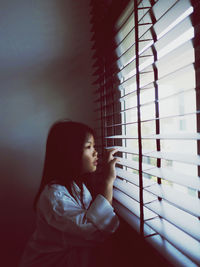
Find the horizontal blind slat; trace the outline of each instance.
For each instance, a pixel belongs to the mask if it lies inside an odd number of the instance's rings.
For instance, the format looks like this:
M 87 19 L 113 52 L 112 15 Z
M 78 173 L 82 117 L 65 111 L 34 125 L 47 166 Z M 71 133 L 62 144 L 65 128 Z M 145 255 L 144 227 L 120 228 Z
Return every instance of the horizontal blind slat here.
M 192 40 L 189 40 L 174 50 L 169 53 L 171 54 L 164 55 L 161 59 L 156 62 L 156 65 L 158 69 L 158 79 L 160 79 L 165 76 L 170 74 L 177 70 L 178 70 L 187 66 L 194 62 L 194 58 L 193 45 Z M 182 56 L 183 54 L 184 52 L 184 57 Z M 171 69 L 170 67 L 171 65 Z
M 193 45 L 192 41 L 189 39 L 192 39 L 194 35 L 194 31 L 191 24 L 189 19 L 180 26 L 184 29 L 183 34 L 179 36 L 180 29 L 178 28 L 176 32 L 170 37 L 172 39 L 170 44 L 169 42 L 167 46 L 164 46 L 163 42 L 163 38 L 152 44 L 156 49 L 158 56 L 158 60 L 155 62 L 159 71 L 159 79 L 166 75 L 168 75 L 181 67 L 188 65 L 190 63 L 194 62 Z M 140 63 L 139 68 L 140 72 L 146 69 L 151 66 L 154 61 L 153 58 L 153 54 L 151 57 L 151 48 L 149 48 L 149 52 L 150 56 L 145 58 L 146 60 L 139 61 Z M 135 74 L 134 68 L 130 72 L 125 75 L 123 79 L 123 83 L 132 78 Z M 126 64 L 131 61 L 135 61 L 135 56 L 134 54 L 126 60 Z M 120 63 L 123 67 L 124 65 L 123 55 L 118 61 L 120 66 Z M 149 75 L 148 82 L 153 81 L 153 76 Z M 170 67 L 166 68 L 169 64 L 174 69 L 170 69 Z M 144 81 L 141 81 L 141 86 L 144 86 Z M 174 41 L 174 35 L 178 37 Z M 143 56 L 142 53 L 140 56 L 141 60 Z M 185 56 L 182 57 L 184 51 Z M 185 29 L 185 26 L 189 27 Z M 134 51 L 134 49 L 131 50 Z
M 151 203 L 145 204 L 145 208 L 146 207 L 177 227 L 195 239 L 195 240 L 200 241 L 200 223 L 199 219 L 191 215 L 190 214 L 179 209 L 166 202 L 165 200 L 161 200 L 161 201 L 158 200 Z
M 156 158 L 171 160 L 185 163 L 197 165 L 200 165 L 200 156 L 196 155 L 188 154 L 181 154 L 175 153 L 165 152 L 153 151 L 155 152 L 151 152 L 143 153 L 144 157 L 145 156 Z
M 116 178 L 114 182 L 114 188 L 116 188 L 124 193 L 138 202 L 140 201 L 139 192 L 139 187 L 131 183 L 128 183 L 125 181 L 120 180 L 122 179 Z M 156 197 L 153 195 L 147 192 L 144 192 L 144 203 L 148 203 L 156 200 Z
M 198 266 L 182 253 L 173 246 L 173 244 L 170 244 L 167 240 L 163 239 L 159 234 L 151 236 L 147 238 L 146 237 L 147 242 L 148 242 L 155 247 L 155 249 L 159 251 L 164 257 L 168 257 L 167 258 L 174 266 L 179 267 L 198 267 Z
M 180 119 L 180 118 L 185 120 L 188 117 L 194 116 L 199 114 L 200 112 L 200 110 L 196 111 L 198 112 L 185 113 L 181 113 L 172 115 L 165 116 L 158 118 L 145 119 L 141 120 L 141 123 L 144 123 L 159 120 L 162 122 L 162 120 L 171 119 Z M 125 123 L 110 124 L 105 126 L 105 128 L 109 128 L 112 127 L 112 128 L 120 126 L 127 126 L 132 124 L 136 124 L 138 123 L 137 120 L 135 120 Z M 119 115 L 119 113 L 125 112 L 127 112 L 122 110 L 121 112 L 110 113 L 101 117 L 96 117 L 100 119 L 102 118 L 107 119 L 105 118 L 113 117 L 115 115 Z M 132 108 L 128 109 L 131 110 Z
M 154 27 L 156 34 L 158 37 L 158 39 L 162 37 L 165 33 L 172 29 L 173 27 L 187 16 L 192 12 L 191 8 L 191 4 L 189 0 L 183 0 L 185 1 L 180 0 L 182 1 L 177 1 L 173 8 L 168 9 L 168 12 L 165 13 L 157 23 L 155 23 Z M 157 15 L 156 12 L 155 8 L 155 16 Z M 159 5 L 160 3 L 158 2 L 157 4 Z
M 140 219 L 136 216 L 129 210 L 117 201 L 114 198 L 113 202 L 113 206 L 116 212 L 123 218 L 124 218 L 126 222 L 130 225 L 137 231 L 139 231 L 140 227 Z M 146 235 L 151 235 L 155 233 L 150 227 L 145 224 L 144 226 L 144 230 Z
M 178 132 L 179 133 L 167 134 L 161 134 L 153 135 L 143 136 L 142 139 L 160 139 L 177 140 L 200 140 L 200 133 L 184 133 L 182 134 Z M 137 139 L 137 136 L 131 135 L 116 135 L 114 136 L 107 136 L 104 138 L 109 139 Z
M 198 264 L 199 258 L 195 259 L 191 256 L 196 254 L 198 258 L 198 246 L 196 249 L 197 251 L 194 251 L 187 247 L 176 242 L 174 244 L 173 240 L 176 235 L 176 228 L 171 225 L 165 221 L 156 217 L 154 220 L 147 220 L 144 225 L 144 229 L 145 235 L 152 235 L 151 237 L 146 238 L 147 241 L 152 243 L 153 245 L 155 241 L 158 250 L 165 253 L 169 253 L 168 256 L 170 261 L 174 263 L 174 260 L 178 265 L 178 263 L 182 266 L 189 267 L 187 266 L 194 267 L 198 266 L 194 264 L 194 260 Z M 113 199 L 113 205 L 117 213 L 122 217 L 138 232 L 140 228 L 140 221 L 138 217 L 132 213 L 132 212 L 117 201 Z M 178 230 L 181 236 L 180 240 L 185 240 L 185 235 L 188 241 L 187 235 Z M 165 226 L 171 230 L 168 236 L 166 236 Z M 164 239 L 159 238 L 160 235 L 153 235 L 156 232 L 161 234 Z M 188 258 L 188 256 L 193 259 L 192 263 Z M 196 246 L 196 243 L 199 247 L 199 242 L 194 242 Z M 189 236 L 189 242 L 191 239 Z M 193 244 L 193 238 L 192 241 Z M 190 244 L 191 246 L 191 241 Z M 165 255 L 166 258 L 166 254 Z
M 129 18 L 131 15 L 134 9 L 134 2 L 130 1 L 129 3 L 123 12 L 123 13 L 118 19 L 115 25 L 116 30 L 118 30 L 118 31 L 123 27 L 124 27 L 127 22 L 128 22 Z
M 176 3 L 180 0 L 167 0 L 169 1 L 162 0 L 158 0 L 160 1 L 155 1 L 157 2 L 153 5 L 152 9 L 156 19 L 156 21 L 160 20 Z
M 146 170 L 143 170 L 144 173 L 155 176 L 168 181 L 191 188 L 195 190 L 199 190 L 200 192 L 200 177 L 196 176 L 196 177 L 191 175 L 187 175 L 183 173 L 177 171 L 172 168 L 166 167 L 163 167 L 159 168 L 154 168 Z
M 156 158 L 170 160 L 186 163 L 191 164 L 200 165 L 200 157 L 199 155 L 185 154 L 174 153 L 157 151 L 143 151 L 143 156 L 151 157 Z M 113 146 L 111 147 L 107 147 L 107 149 L 114 148 L 118 149 L 117 150 L 117 151 L 126 153 L 139 155 L 139 153 L 138 149 L 129 148 L 127 147 Z
M 181 37 L 184 40 L 189 37 L 190 36 L 188 31 L 193 30 L 192 23 L 190 15 L 189 17 L 186 17 L 182 22 L 178 24 L 169 32 L 162 38 L 161 38 L 156 42 L 154 44 L 157 52 L 161 55 L 165 54 L 165 52 L 169 51 L 169 46 L 173 48 L 172 49 L 176 47 L 178 45 L 174 43 L 174 40 L 178 40 L 176 39 Z M 185 36 L 184 38 L 182 37 Z M 194 37 L 194 34 L 193 35 Z M 188 34 L 188 37 L 187 36 Z
M 138 174 L 132 173 L 124 170 L 118 167 L 116 167 L 116 172 L 117 176 L 118 176 L 124 179 L 125 180 L 129 181 L 129 182 L 134 184 L 138 186 L 139 186 L 139 178 Z M 151 180 L 146 178 L 143 178 L 143 188 L 148 187 L 155 184 L 156 183 Z
M 158 184 L 154 183 L 154 184 L 145 188 L 145 190 L 152 193 L 161 198 L 166 200 L 167 201 L 174 204 L 177 207 L 185 211 L 194 216 L 199 217 L 200 217 L 200 199 L 198 199 L 178 190 L 175 189 L 171 186 L 166 185 L 162 184 Z
M 167 74 L 161 77 L 156 81 L 157 85 L 161 88 L 167 85 L 169 89 L 170 88 L 173 87 L 175 91 L 175 93 L 176 91 L 182 88 L 182 90 L 187 89 L 194 87 L 190 84 L 189 86 L 187 80 L 191 81 L 191 75 L 193 75 L 194 71 L 194 65 L 192 64 L 188 64 L 190 65 L 183 66 L 179 69 L 178 69 L 173 72 L 167 73 Z M 131 77 L 126 81 L 122 83 L 118 86 L 118 89 L 121 90 L 128 88 L 130 88 L 134 91 L 136 91 L 136 77 L 134 76 L 132 77 Z M 154 88 L 154 81 L 147 81 L 147 82 L 142 85 L 142 87 L 140 84 L 140 89 L 143 90 L 148 90 Z M 182 77 L 183 81 L 181 79 Z
M 199 190 L 200 192 L 200 177 L 197 176 L 187 175 L 183 173 L 179 172 L 175 169 L 168 167 L 163 167 L 159 168 L 155 167 L 152 165 L 143 163 L 142 166 L 142 172 L 168 181 L 173 182 L 176 184 L 182 185 L 191 188 L 195 190 Z M 117 163 L 120 165 L 125 166 L 131 168 L 135 170 L 139 170 L 139 165 L 135 162 L 130 160 L 122 159 L 119 160 L 122 161 Z
M 113 198 L 116 200 L 129 210 L 136 216 L 139 218 L 140 216 L 140 208 L 139 203 L 122 192 L 114 188 L 113 191 Z M 155 218 L 155 216 L 158 216 L 155 213 L 146 208 L 144 208 L 144 216 L 145 220 L 149 220 Z
M 163 219 L 155 218 L 155 219 L 147 221 L 145 223 L 158 233 L 169 242 L 175 246 L 181 252 L 188 257 L 197 264 L 199 264 L 200 262 L 200 243 L 174 226 Z
M 147 84 L 154 82 L 153 68 L 152 64 L 154 63 L 156 66 L 158 70 L 158 76 L 157 80 L 161 79 L 166 76 L 172 74 L 176 71 L 194 63 L 193 41 L 190 37 L 189 40 L 186 40 L 176 48 L 175 49 L 172 45 L 173 49 L 172 51 L 168 51 L 168 53 L 163 55 L 162 54 L 158 52 L 158 60 L 153 62 L 152 58 L 148 63 L 148 61 L 141 64 L 140 67 L 140 86 L 142 87 L 146 85 Z M 128 79 L 130 79 L 134 74 L 135 76 L 135 71 L 134 69 L 131 73 L 124 78 L 124 82 Z M 184 52 L 184 57 L 182 56 L 183 54 Z
M 139 202 L 139 192 L 138 187 L 134 186 L 133 184 L 129 184 L 128 186 L 122 181 L 119 180 L 121 179 L 116 178 L 114 184 L 114 188 L 119 189 L 117 190 L 121 191 L 128 196 L 134 200 L 138 202 Z

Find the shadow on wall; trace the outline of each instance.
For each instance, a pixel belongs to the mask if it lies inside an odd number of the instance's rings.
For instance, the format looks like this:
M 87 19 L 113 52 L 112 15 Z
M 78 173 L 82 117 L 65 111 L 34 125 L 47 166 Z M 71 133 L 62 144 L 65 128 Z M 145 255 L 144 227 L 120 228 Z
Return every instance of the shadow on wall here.
M 38 166 L 36 166 L 38 161 L 34 155 L 30 151 L 29 155 L 25 150 L 14 149 L 12 150 L 7 147 L 1 147 L 1 152 L 4 156 L 0 164 L 1 173 L 1 177 L 6 180 L 2 186 L 1 198 L 0 202 L 2 203 L 1 216 L 1 227 L 2 231 L 1 238 L 1 259 L 0 261 L 2 266 L 17 266 L 16 264 L 17 260 L 20 256 L 23 248 L 23 244 L 27 241 L 27 233 L 32 232 L 35 224 L 34 213 L 30 205 L 30 201 L 33 197 L 33 192 L 30 187 L 31 187 L 30 180 L 34 181 L 33 174 L 37 174 L 34 171 L 31 176 L 31 170 Z M 23 177 L 23 180 L 19 179 Z M 23 161 L 21 160 L 23 157 Z
M 87 1 L 59 0 L 35 0 L 30 3 L 25 0 L 16 1 L 8 0 L 0 0 L 0 17 L 1 24 L 0 35 L 3 36 L 0 46 L 0 122 L 1 128 L 0 137 L 0 160 L 1 192 L 0 196 L 1 204 L 1 256 L 1 266 L 16 267 L 24 246 L 34 228 L 35 220 L 32 203 L 41 179 L 46 138 L 50 125 L 56 120 L 66 117 L 92 125 L 93 119 L 93 111 L 91 80 L 90 40 Z

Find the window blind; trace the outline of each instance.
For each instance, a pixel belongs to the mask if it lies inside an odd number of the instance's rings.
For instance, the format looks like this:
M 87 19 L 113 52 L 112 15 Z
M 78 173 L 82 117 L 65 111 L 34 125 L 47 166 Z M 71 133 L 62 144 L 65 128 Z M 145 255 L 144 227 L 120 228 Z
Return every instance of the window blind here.
M 199 34 L 199 1 L 181 0 L 159 0 L 155 1 L 147 0 L 136 1 L 129 1 L 125 8 L 114 24 L 114 31 L 110 37 L 112 41 L 105 48 L 102 43 L 96 50 L 101 56 L 101 64 L 97 64 L 98 69 L 94 74 L 99 76 L 95 83 L 99 86 L 96 92 L 99 96 L 97 100 L 98 105 L 96 111 L 99 115 L 101 134 L 100 140 L 102 147 L 107 148 L 117 147 L 120 161 L 116 169 L 117 177 L 114 184 L 114 206 L 117 212 L 143 236 L 173 262 L 177 266 L 200 266 L 200 144 L 200 124 L 199 115 L 200 111 L 199 82 L 199 51 L 200 47 Z

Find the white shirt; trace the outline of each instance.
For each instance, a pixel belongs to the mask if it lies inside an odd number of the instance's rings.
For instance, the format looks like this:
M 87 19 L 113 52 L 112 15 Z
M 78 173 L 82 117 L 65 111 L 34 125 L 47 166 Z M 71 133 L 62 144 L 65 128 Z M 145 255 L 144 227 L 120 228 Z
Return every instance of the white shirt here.
M 92 196 L 84 184 L 83 187 L 83 202 L 85 207 L 81 204 L 80 195 L 76 199 L 71 196 L 66 187 L 56 184 L 46 186 L 40 196 L 37 207 L 37 225 L 36 229 L 28 243 L 23 255 L 21 262 L 20 267 L 51 267 L 56 266 L 60 267 L 64 266 L 75 267 L 89 266 L 89 260 L 92 247 L 99 242 L 104 240 L 107 235 L 114 232 L 117 228 L 119 224 L 118 218 L 109 202 L 103 196 L 99 194 L 92 203 Z M 79 187 L 75 184 L 77 192 L 80 192 Z

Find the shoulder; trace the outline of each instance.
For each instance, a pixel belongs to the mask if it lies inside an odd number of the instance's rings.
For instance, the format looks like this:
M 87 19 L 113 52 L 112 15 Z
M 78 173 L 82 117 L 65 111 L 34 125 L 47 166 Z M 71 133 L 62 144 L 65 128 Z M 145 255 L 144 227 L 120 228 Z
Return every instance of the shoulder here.
M 50 211 L 54 211 L 57 209 L 61 210 L 65 210 L 67 206 L 75 205 L 76 204 L 73 198 L 70 194 L 66 187 L 58 184 L 53 184 L 49 185 L 46 185 L 40 196 L 38 203 L 38 210 L 45 212 L 48 210 L 50 213 Z
M 46 190 L 46 192 L 53 193 L 55 195 L 69 194 L 69 193 L 66 187 L 62 185 L 58 184 L 50 184 L 45 186 L 44 191 Z
M 60 199 L 64 197 L 66 197 L 70 198 L 71 195 L 70 194 L 66 187 L 62 185 L 56 184 L 49 184 L 51 185 L 46 185 L 42 193 L 41 192 L 41 196 L 44 196 L 45 198 L 54 199 Z
M 40 208 L 44 209 L 48 207 L 49 209 L 54 210 L 56 209 L 64 211 L 67 209 L 77 206 L 76 207 L 82 208 L 82 204 L 80 200 L 80 191 L 79 187 L 75 184 L 77 194 L 78 192 L 78 197 L 73 197 L 69 192 L 65 186 L 58 184 L 49 184 L 51 185 L 46 185 L 41 195 L 38 203 Z M 83 185 L 83 200 L 86 208 L 89 207 L 91 200 L 92 200 L 91 195 L 89 191 L 85 185 Z

